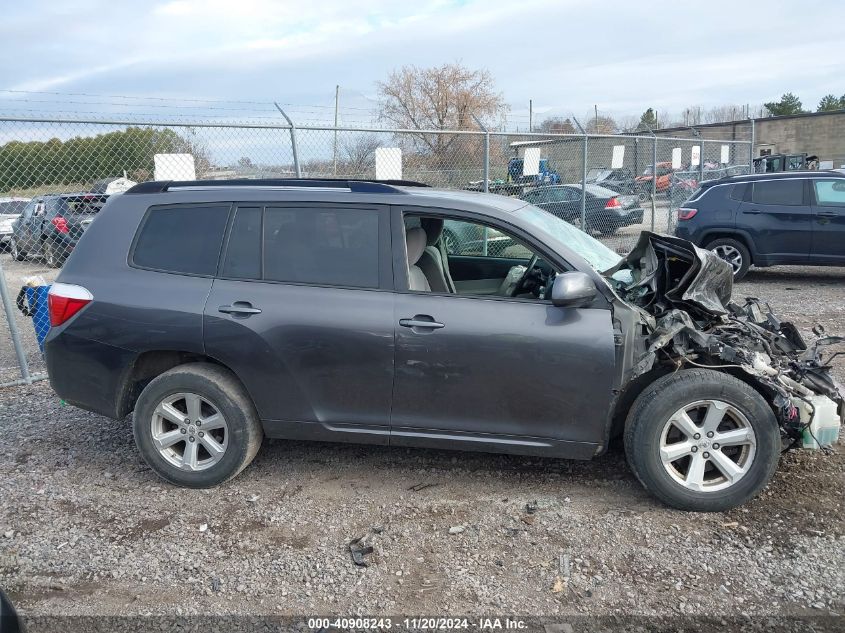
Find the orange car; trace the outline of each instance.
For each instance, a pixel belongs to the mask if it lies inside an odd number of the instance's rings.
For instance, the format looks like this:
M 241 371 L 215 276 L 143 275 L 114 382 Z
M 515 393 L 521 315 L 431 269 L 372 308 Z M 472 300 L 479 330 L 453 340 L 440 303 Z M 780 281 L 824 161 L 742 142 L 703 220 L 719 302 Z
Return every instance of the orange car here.
M 671 161 L 657 162 L 657 177 L 655 185 L 656 192 L 663 192 L 668 190 L 670 186 L 670 179 L 673 172 Z M 635 181 L 640 189 L 651 189 L 651 184 L 654 177 L 654 170 L 652 165 L 648 165 L 642 175 L 637 177 Z

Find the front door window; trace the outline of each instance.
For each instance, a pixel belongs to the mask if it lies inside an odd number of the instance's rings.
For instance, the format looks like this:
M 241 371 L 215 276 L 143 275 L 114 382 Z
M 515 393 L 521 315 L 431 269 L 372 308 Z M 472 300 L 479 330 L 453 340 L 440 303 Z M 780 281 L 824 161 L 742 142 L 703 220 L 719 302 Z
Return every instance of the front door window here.
M 404 221 L 407 241 L 409 288 L 415 292 L 443 292 L 451 294 L 508 297 L 533 300 L 545 300 L 557 271 L 521 240 L 499 227 L 461 219 L 406 215 Z M 421 243 L 426 244 L 421 253 L 417 252 Z

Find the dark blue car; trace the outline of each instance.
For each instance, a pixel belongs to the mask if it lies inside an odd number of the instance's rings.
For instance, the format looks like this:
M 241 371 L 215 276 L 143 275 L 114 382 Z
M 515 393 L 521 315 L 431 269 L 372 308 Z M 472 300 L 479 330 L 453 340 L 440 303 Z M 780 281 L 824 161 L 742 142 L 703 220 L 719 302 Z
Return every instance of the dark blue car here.
M 751 265 L 760 267 L 789 264 L 845 266 L 845 172 L 832 170 L 745 175 L 704 182 L 679 209 L 675 234 L 700 246 L 714 251 L 732 265 L 736 280 L 743 278 Z

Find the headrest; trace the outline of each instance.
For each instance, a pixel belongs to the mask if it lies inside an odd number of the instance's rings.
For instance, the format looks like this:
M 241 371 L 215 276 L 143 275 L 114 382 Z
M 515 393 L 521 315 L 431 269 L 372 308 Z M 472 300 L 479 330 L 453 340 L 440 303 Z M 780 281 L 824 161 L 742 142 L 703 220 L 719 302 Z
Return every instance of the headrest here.
M 411 228 L 406 230 L 406 242 L 408 263 L 411 266 L 415 265 L 422 255 L 426 246 L 427 238 L 425 230 L 421 228 Z
M 430 246 L 437 244 L 443 231 L 444 225 L 443 219 L 437 218 L 421 218 L 420 222 L 421 226 L 425 231 L 427 235 L 427 245 Z

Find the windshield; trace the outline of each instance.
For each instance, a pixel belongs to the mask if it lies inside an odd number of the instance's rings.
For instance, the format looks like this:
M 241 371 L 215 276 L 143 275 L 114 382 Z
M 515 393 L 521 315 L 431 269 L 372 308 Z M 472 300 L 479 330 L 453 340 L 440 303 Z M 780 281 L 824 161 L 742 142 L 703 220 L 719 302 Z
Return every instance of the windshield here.
M 593 168 L 588 171 L 587 176 L 587 180 L 597 180 L 605 178 L 609 175 L 610 171 L 606 169 L 601 169 Z
M 573 225 L 533 205 L 527 205 L 514 212 L 522 219 L 527 221 L 536 228 L 560 242 L 565 244 L 588 262 L 595 269 L 600 272 L 613 267 L 622 259 L 620 255 Z

